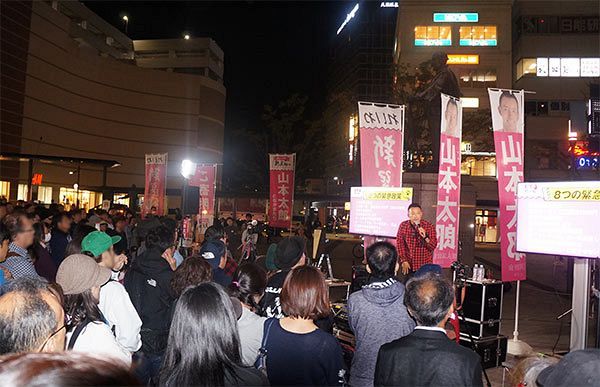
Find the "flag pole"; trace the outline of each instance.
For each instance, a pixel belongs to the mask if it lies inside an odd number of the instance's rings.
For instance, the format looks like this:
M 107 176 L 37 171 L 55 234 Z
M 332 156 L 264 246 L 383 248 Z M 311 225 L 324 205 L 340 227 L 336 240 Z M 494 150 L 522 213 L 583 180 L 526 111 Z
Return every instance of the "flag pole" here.
M 515 322 L 513 334 L 513 338 L 508 341 L 508 345 L 507 352 L 514 356 L 523 356 L 527 355 L 532 352 L 532 348 L 526 343 L 518 339 L 519 333 L 518 329 L 519 315 L 520 293 L 520 285 L 521 281 L 517 280 L 516 300 L 515 307 Z

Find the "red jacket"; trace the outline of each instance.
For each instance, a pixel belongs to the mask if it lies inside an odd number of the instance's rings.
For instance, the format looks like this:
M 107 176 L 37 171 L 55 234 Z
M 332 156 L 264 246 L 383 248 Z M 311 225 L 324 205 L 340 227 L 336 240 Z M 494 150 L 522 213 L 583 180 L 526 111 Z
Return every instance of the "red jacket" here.
M 416 271 L 422 266 L 426 264 L 431 264 L 433 259 L 433 252 L 437 245 L 437 237 L 434 225 L 422 219 L 420 225 L 425 231 L 428 238 L 428 242 L 420 236 L 416 228 L 408 220 L 401 223 L 398 230 L 396 242 L 401 263 L 406 262 L 410 263 L 411 270 Z

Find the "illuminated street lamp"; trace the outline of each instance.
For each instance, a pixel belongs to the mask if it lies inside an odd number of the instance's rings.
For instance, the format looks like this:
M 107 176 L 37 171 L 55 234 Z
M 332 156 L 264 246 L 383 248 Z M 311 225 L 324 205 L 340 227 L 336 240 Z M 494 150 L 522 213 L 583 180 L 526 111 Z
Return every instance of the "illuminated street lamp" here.
M 124 20 L 125 26 L 125 32 L 127 35 L 128 27 L 128 20 L 129 20 L 127 15 L 124 15 L 122 18 L 123 22 Z
M 185 179 L 189 179 L 195 172 L 195 170 L 196 164 L 190 160 L 188 159 L 184 159 L 181 164 L 181 168 L 180 171 L 182 175 Z
M 189 40 L 190 39 L 190 35 L 188 34 L 184 34 L 184 38 L 185 40 Z

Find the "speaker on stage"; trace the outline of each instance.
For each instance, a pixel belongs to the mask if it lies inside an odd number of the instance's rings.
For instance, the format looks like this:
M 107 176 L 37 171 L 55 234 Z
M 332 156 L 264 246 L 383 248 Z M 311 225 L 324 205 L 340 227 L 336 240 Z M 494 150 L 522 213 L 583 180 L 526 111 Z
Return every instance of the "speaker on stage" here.
M 199 187 L 195 186 L 190 186 L 186 184 L 183 190 L 183 205 L 182 211 L 184 215 L 197 214 L 199 213 L 199 202 L 200 200 Z

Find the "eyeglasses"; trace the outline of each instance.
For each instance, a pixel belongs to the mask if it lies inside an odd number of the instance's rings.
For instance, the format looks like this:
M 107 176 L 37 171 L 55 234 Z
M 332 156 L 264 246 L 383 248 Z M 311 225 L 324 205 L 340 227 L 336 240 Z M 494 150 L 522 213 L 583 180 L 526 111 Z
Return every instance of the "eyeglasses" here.
M 44 349 L 47 344 L 54 336 L 58 334 L 61 330 L 66 329 L 66 325 L 64 323 L 61 327 L 56 330 L 50 335 L 48 337 L 44 342 L 40 349 L 40 352 L 43 352 Z

